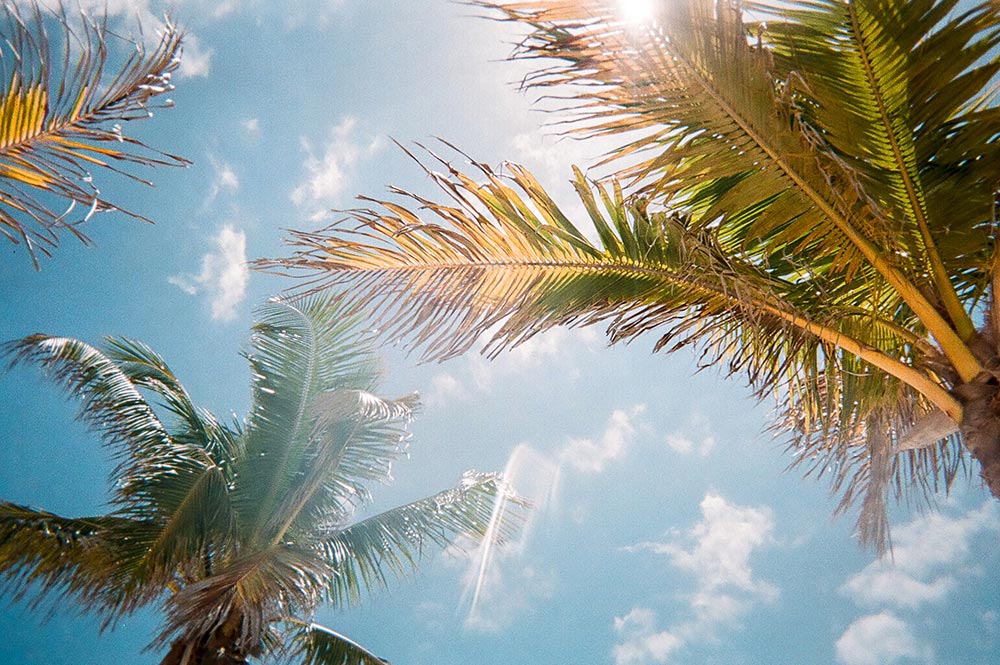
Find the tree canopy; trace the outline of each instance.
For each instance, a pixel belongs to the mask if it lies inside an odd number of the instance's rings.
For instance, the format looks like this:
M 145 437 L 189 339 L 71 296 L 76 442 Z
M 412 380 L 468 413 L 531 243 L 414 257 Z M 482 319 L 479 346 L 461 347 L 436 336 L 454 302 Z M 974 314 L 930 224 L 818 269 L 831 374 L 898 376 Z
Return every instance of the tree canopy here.
M 360 600 L 364 593 L 412 570 L 428 548 L 464 539 L 501 541 L 514 528 L 521 503 L 497 474 L 467 472 L 453 489 L 356 521 L 355 512 L 371 500 L 370 485 L 388 479 L 393 463 L 407 448 L 406 426 L 417 406 L 416 394 L 390 400 L 375 395 L 379 372 L 371 341 L 331 298 L 320 297 L 299 301 L 274 301 L 261 308 L 247 355 L 251 367 L 253 402 L 247 419 L 226 424 L 196 404 L 163 359 L 143 343 L 111 337 L 99 348 L 74 339 L 35 334 L 7 346 L 16 363 L 33 362 L 81 402 L 80 416 L 102 439 L 116 463 L 111 479 L 111 512 L 101 515 L 71 518 L 0 500 L 0 573 L 16 596 L 37 594 L 38 601 L 66 597 L 111 624 L 141 607 L 163 602 L 163 629 L 151 647 L 168 649 L 163 664 L 242 663 L 253 657 L 286 656 L 309 665 L 374 665 L 385 662 L 346 637 L 312 622 L 312 611 L 322 602 L 344 607 Z
M 1000 325 L 1000 268 L 995 255 L 996 199 L 1000 177 L 1000 111 L 995 102 L 1000 16 L 993 2 L 965 8 L 955 0 L 742 2 L 685 0 L 655 3 L 655 16 L 641 22 L 624 15 L 617 1 L 475 2 L 526 31 L 513 57 L 533 64 L 524 85 L 539 93 L 557 128 L 576 138 L 606 137 L 618 142 L 599 166 L 606 174 L 594 182 L 578 170 L 572 179 L 587 218 L 573 221 L 531 173 L 518 165 L 455 167 L 450 158 L 419 158 L 443 194 L 440 201 L 394 189 L 403 199 L 362 198 L 369 206 L 347 212 L 348 223 L 294 234 L 295 255 L 257 265 L 306 276 L 308 290 L 343 286 L 353 307 L 373 313 L 388 338 L 407 340 L 429 358 L 442 359 L 466 351 L 484 334 L 494 354 L 555 325 L 605 324 L 612 343 L 652 333 L 656 350 L 699 346 L 703 361 L 747 376 L 759 395 L 778 398 L 782 413 L 775 426 L 788 437 L 794 465 L 831 478 L 844 510 L 859 500 L 861 540 L 882 548 L 887 542 L 886 500 L 947 488 L 972 457 L 994 495 L 1000 496 Z

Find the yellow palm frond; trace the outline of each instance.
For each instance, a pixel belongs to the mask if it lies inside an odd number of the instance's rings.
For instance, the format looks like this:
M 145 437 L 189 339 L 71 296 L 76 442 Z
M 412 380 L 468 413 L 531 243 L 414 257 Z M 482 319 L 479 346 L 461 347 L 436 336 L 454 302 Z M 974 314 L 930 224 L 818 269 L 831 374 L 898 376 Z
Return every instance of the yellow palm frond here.
M 170 79 L 179 62 L 182 33 L 169 24 L 152 49 L 112 36 L 105 23 L 82 15 L 72 21 L 60 7 L 58 14 L 45 13 L 36 2 L 29 2 L 26 9 L 7 3 L 0 12 L 0 29 L 7 40 L 0 48 L 0 152 L 0 232 L 15 243 L 24 243 L 37 266 L 37 253 L 48 255 L 58 241 L 60 232 L 68 232 L 86 241 L 77 224 L 97 212 L 116 210 L 148 222 L 144 216 L 123 209 L 101 195 L 93 180 L 95 171 L 110 171 L 150 185 L 132 172 L 134 166 L 187 165 L 186 159 L 152 149 L 123 133 L 122 123 L 151 117 L 153 110 L 173 103 L 158 98 L 173 89 Z M 54 25 L 62 35 L 61 43 L 53 43 L 47 35 Z M 116 71 L 110 69 L 116 59 L 121 61 Z

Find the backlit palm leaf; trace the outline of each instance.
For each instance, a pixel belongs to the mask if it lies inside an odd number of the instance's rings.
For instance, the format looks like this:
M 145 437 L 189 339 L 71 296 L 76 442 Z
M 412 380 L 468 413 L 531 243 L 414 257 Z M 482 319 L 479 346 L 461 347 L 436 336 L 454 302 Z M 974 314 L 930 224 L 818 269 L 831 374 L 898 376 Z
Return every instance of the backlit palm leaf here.
M 297 233 L 298 255 L 285 262 L 262 262 L 265 266 L 305 271 L 312 287 L 351 286 L 342 297 L 355 307 L 373 312 L 383 335 L 419 347 L 429 359 L 442 359 L 465 351 L 484 333 L 493 335 L 486 349 L 494 354 L 552 326 L 606 323 L 611 341 L 628 340 L 650 331 L 660 336 L 656 348 L 701 344 L 705 363 L 726 362 L 731 372 L 745 371 L 761 394 L 782 394 L 796 416 L 792 445 L 798 458 L 832 474 L 835 486 L 845 488 L 845 502 L 851 504 L 868 469 L 857 457 L 868 443 L 855 429 L 892 402 L 908 406 L 884 422 L 893 429 L 890 444 L 934 407 L 959 415 L 961 407 L 934 374 L 915 368 L 907 358 L 936 353 L 923 339 L 892 317 L 880 318 L 873 308 L 861 306 L 831 282 L 794 280 L 798 267 L 789 262 L 768 271 L 729 253 L 710 231 L 694 228 L 689 216 L 650 211 L 642 202 L 627 203 L 618 189 L 592 185 L 577 172 L 576 189 L 601 241 L 597 245 L 586 239 L 525 169 L 509 165 L 511 184 L 483 164 L 476 164 L 482 183 L 448 165 L 448 174 L 430 172 L 449 200 L 440 204 L 412 194 L 413 208 L 391 201 L 374 201 L 382 207 L 352 211 L 356 230 L 339 225 L 318 233 Z M 924 484 L 927 479 L 900 466 L 893 475 L 899 487 Z M 948 467 L 932 468 L 947 481 Z M 826 384 L 838 386 L 834 394 L 820 388 Z
M 497 474 L 478 474 L 469 472 L 465 475 L 459 485 L 434 496 L 392 509 L 343 528 L 333 527 L 328 534 L 321 535 L 315 545 L 329 561 L 335 561 L 339 574 L 330 580 L 327 593 L 335 605 L 346 605 L 359 601 L 362 591 L 386 585 L 386 571 L 400 576 L 411 571 L 429 547 L 442 547 L 462 536 L 478 540 L 486 539 L 500 543 L 516 525 L 508 521 L 499 523 L 499 532 L 490 533 L 491 516 L 501 513 L 504 506 L 525 508 L 524 502 L 514 495 Z
M 408 194 L 411 203 L 373 200 L 373 208 L 349 212 L 360 225 L 295 234 L 296 256 L 259 265 L 306 273 L 313 289 L 347 284 L 353 306 L 374 311 L 385 336 L 418 345 L 432 359 L 464 352 L 484 333 L 494 334 L 486 350 L 495 353 L 553 325 L 606 322 L 612 342 L 652 330 L 667 349 L 694 342 L 706 349 L 705 362 L 727 361 L 729 369 L 746 371 L 760 392 L 774 392 L 782 406 L 796 464 L 830 477 L 846 505 L 858 499 L 864 507 L 859 529 L 865 541 L 885 542 L 885 495 L 911 485 L 929 489 L 948 485 L 970 452 L 995 495 L 1000 496 L 1000 417 L 995 407 L 1000 363 L 1000 263 L 994 250 L 995 192 L 1000 181 L 1000 114 L 990 88 L 1000 70 L 1000 16 L 991 2 L 963 10 L 956 0 L 736 2 L 673 0 L 655 3 L 656 17 L 644 23 L 624 19 L 618 1 L 474 2 L 529 30 L 515 54 L 536 66 L 524 81 L 559 111 L 557 126 L 576 136 L 616 138 L 603 167 L 614 168 L 613 178 L 593 191 L 578 174 L 575 184 L 601 243 L 591 244 L 524 169 L 509 167 L 513 185 L 481 164 L 473 178 L 454 168 L 431 176 L 444 192 L 443 203 Z M 989 299 L 985 325 L 976 307 Z M 954 428 L 925 426 L 945 418 Z
M 363 647 L 342 635 L 318 624 L 304 622 L 289 636 L 288 645 L 293 660 L 304 665 L 388 665 L 389 661 L 379 658 Z
M 444 545 L 461 536 L 499 542 L 512 526 L 516 510 L 493 516 L 495 502 L 524 507 L 496 475 L 468 475 L 456 488 L 352 524 L 353 512 L 370 497 L 369 484 L 389 478 L 392 462 L 404 451 L 405 429 L 417 404 L 415 395 L 389 401 L 374 394 L 379 370 L 372 353 L 372 342 L 334 299 L 317 297 L 298 301 L 273 301 L 263 308 L 247 355 L 253 374 L 254 403 L 246 424 L 228 427 L 197 406 L 161 357 L 143 344 L 123 339 L 107 339 L 105 351 L 72 339 L 34 335 L 7 346 L 17 362 L 35 362 L 82 402 L 81 417 L 109 442 L 119 462 L 112 479 L 116 511 L 100 518 L 72 519 L 0 502 L 0 573 L 13 593 L 66 594 L 102 616 L 108 625 L 138 608 L 166 597 L 166 622 L 154 646 L 170 646 L 162 663 L 178 664 L 223 654 L 233 662 L 277 652 L 281 640 L 277 627 L 299 612 L 310 614 L 321 600 L 356 600 L 365 589 L 383 584 L 387 575 L 409 572 L 428 545 Z M 326 658 L 337 652 L 327 637 L 299 644 L 302 657 Z
M 33 1 L 26 3 L 5 3 L 0 11 L 0 31 L 6 40 L 0 47 L 0 231 L 15 243 L 24 242 L 34 260 L 37 252 L 49 254 L 62 230 L 86 239 L 76 225 L 96 212 L 116 209 L 143 220 L 143 216 L 122 209 L 103 197 L 93 182 L 95 172 L 107 170 L 144 182 L 132 173 L 134 166 L 185 165 L 188 160 L 151 149 L 136 139 L 125 136 L 120 123 L 147 118 L 156 108 L 170 104 L 157 98 L 172 89 L 170 78 L 179 61 L 182 34 L 168 25 L 152 50 L 113 36 L 102 19 L 92 19 L 82 14 L 73 21 L 62 11 L 49 15 Z M 54 44 L 48 33 L 54 29 L 60 34 Z
M 1000 172 L 967 161 L 981 151 L 994 152 L 995 112 L 982 109 L 983 85 L 997 69 L 996 60 L 977 62 L 997 39 L 998 17 L 985 3 L 969 17 L 941 21 L 955 3 L 803 2 L 751 4 L 752 15 L 768 17 L 767 26 L 743 25 L 743 6 L 706 0 L 660 3 L 656 27 L 630 25 L 617 17 L 615 2 L 586 1 L 573 3 L 482 3 L 534 28 L 520 54 L 550 64 L 527 80 L 532 87 L 569 86 L 568 106 L 581 116 L 571 130 L 584 135 L 639 135 L 611 155 L 619 159 L 638 152 L 639 162 L 620 171 L 647 183 L 657 202 L 683 204 L 695 213 L 693 222 L 714 229 L 728 251 L 747 254 L 756 264 L 791 255 L 818 272 L 832 272 L 861 299 L 881 290 L 885 308 L 906 307 L 932 333 L 964 380 L 971 380 L 982 368 L 965 343 L 973 332 L 972 321 L 955 292 L 981 293 L 992 192 Z M 953 215 L 931 218 L 924 192 L 951 170 L 950 185 L 976 170 L 978 186 L 963 206 L 965 222 L 953 227 Z M 979 271 L 943 267 L 938 243 L 953 230 L 973 232 L 964 238 L 964 265 L 975 264 Z M 965 65 L 927 74 L 933 62 L 951 59 L 956 50 Z M 908 111 L 930 100 L 936 112 Z M 972 135 L 989 145 L 973 148 Z

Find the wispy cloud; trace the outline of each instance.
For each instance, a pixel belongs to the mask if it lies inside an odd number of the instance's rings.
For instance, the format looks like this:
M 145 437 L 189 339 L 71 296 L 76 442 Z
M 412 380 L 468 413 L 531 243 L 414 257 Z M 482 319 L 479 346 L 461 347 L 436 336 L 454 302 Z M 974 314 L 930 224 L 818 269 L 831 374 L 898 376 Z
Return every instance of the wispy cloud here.
M 558 504 L 559 489 L 567 470 L 589 475 L 603 471 L 608 462 L 623 456 L 637 433 L 643 426 L 639 419 L 647 407 L 641 404 L 627 408 L 613 410 L 600 437 L 585 439 L 572 439 L 555 454 L 546 453 L 527 443 L 520 443 L 512 452 L 503 473 L 519 495 L 529 501 L 532 508 L 525 518 L 516 541 L 498 549 L 487 543 L 476 549 L 464 577 L 466 600 L 469 610 L 465 624 L 467 628 L 494 633 L 532 610 L 535 603 L 550 596 L 554 588 L 554 573 L 531 561 L 528 546 L 536 523 L 554 512 Z M 438 391 L 454 390 L 458 383 L 442 374 Z M 499 503 L 494 510 L 494 519 L 498 519 L 508 506 Z
M 968 560 L 971 541 L 977 535 L 985 532 L 1000 531 L 1000 515 L 994 502 L 988 502 L 958 518 L 939 513 L 928 514 L 895 529 L 892 556 L 872 563 L 846 581 L 841 590 L 862 606 L 884 605 L 904 609 L 913 609 L 925 604 L 941 601 L 957 584 L 958 577 L 977 573 L 974 562 Z
M 184 77 L 206 77 L 210 74 L 212 57 L 214 53 L 213 49 L 203 46 L 197 36 L 186 32 L 178 73 Z
M 300 137 L 300 146 L 306 156 L 302 165 L 305 175 L 301 183 L 293 189 L 290 195 L 292 202 L 299 206 L 328 207 L 334 204 L 346 189 L 355 168 L 362 160 L 373 156 L 383 149 L 385 142 L 381 137 L 358 138 L 357 118 L 347 117 L 330 129 L 327 137 L 319 149 L 315 147 L 312 140 L 306 137 Z
M 230 164 L 215 157 L 209 153 L 208 161 L 213 171 L 213 181 L 205 201 L 205 206 L 211 205 L 219 196 L 223 191 L 234 192 L 238 190 L 240 186 L 240 180 Z
M 611 651 L 617 665 L 643 665 L 649 663 L 666 663 L 674 652 L 697 640 L 713 639 L 721 628 L 733 624 L 757 602 L 774 600 L 779 594 L 775 586 L 754 576 L 750 560 L 755 551 L 771 542 L 774 525 L 770 508 L 741 506 L 729 502 L 721 496 L 708 493 L 700 504 L 702 519 L 684 535 L 678 534 L 666 541 L 646 542 L 625 548 L 629 552 L 647 551 L 666 556 L 673 567 L 691 573 L 695 580 L 695 591 L 687 597 L 688 616 L 660 630 L 651 611 L 639 606 L 623 617 L 617 617 L 614 624 L 621 641 Z
M 836 642 L 835 649 L 837 662 L 846 665 L 890 665 L 904 659 L 908 660 L 928 663 L 933 662 L 933 649 L 916 636 L 907 623 L 890 612 L 882 612 L 863 617 L 853 622 Z
M 240 125 L 245 132 L 250 136 L 255 137 L 260 135 L 261 129 L 260 118 L 252 117 L 244 119 L 240 123 Z
M 167 281 L 191 296 L 202 294 L 209 300 L 212 319 L 226 321 L 235 319 L 237 306 L 245 300 L 247 283 L 249 278 L 246 253 L 246 236 L 242 230 L 236 230 L 232 225 L 225 225 L 213 240 L 215 250 L 202 255 L 201 270 L 197 275 L 182 274 L 169 277 Z
M 861 617 L 850 624 L 835 644 L 838 662 L 848 665 L 894 663 L 904 659 L 932 662 L 933 652 L 930 645 L 922 642 L 910 627 L 910 622 L 921 620 L 920 610 L 929 605 L 941 605 L 960 586 L 960 579 L 990 574 L 980 569 L 971 555 L 974 540 L 978 535 L 1000 532 L 1000 511 L 993 501 L 958 516 L 936 513 L 921 516 L 895 529 L 892 556 L 873 562 L 847 580 L 840 590 L 862 607 L 882 610 Z
M 537 369 L 544 363 L 548 364 L 571 357 L 582 349 L 587 349 L 605 345 L 596 327 L 576 328 L 556 327 L 534 336 L 527 341 L 491 360 L 477 353 L 466 354 L 464 370 L 471 385 L 470 390 L 487 393 L 492 391 L 495 385 L 504 378 L 516 377 Z M 572 368 L 568 370 L 571 374 L 577 370 Z M 483 338 L 488 339 L 491 335 L 487 333 Z
M 696 412 L 689 419 L 687 425 L 668 434 L 665 439 L 667 446 L 676 452 L 683 455 L 697 455 L 701 457 L 707 457 L 715 447 L 716 441 L 711 429 L 708 419 Z
M 136 25 L 140 25 L 147 43 L 153 42 L 166 27 L 163 20 L 163 11 L 155 10 L 150 0 L 75 0 L 70 6 L 77 7 L 88 16 L 95 17 L 105 15 L 121 19 L 125 25 L 124 34 L 133 39 L 137 39 Z M 197 36 L 188 30 L 185 35 L 182 55 L 177 73 L 183 77 L 203 77 L 209 75 L 213 50 L 202 46 Z M 42 5 L 51 9 L 60 7 L 59 0 L 43 0 Z M 233 0 L 227 0 L 224 4 L 229 4 Z
M 624 616 L 615 618 L 614 627 L 621 640 L 612 650 L 612 655 L 616 665 L 641 665 L 645 663 L 664 663 L 684 642 L 683 638 L 667 630 L 656 630 L 657 618 L 655 612 L 649 608 L 636 607 Z
M 598 473 L 604 470 L 607 463 L 623 456 L 633 439 L 636 432 L 635 419 L 646 411 L 646 404 L 638 404 L 627 410 L 619 409 L 614 410 L 602 435 L 597 439 L 570 439 L 559 457 L 577 470 L 586 473 Z

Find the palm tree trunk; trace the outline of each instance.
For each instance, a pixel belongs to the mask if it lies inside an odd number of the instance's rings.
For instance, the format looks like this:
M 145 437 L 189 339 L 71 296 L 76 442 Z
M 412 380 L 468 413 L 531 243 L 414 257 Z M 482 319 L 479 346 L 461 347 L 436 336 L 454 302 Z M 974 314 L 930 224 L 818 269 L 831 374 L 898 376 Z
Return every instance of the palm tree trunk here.
M 249 662 L 245 657 L 234 655 L 233 650 L 227 649 L 220 649 L 217 641 L 208 636 L 205 636 L 193 643 L 187 640 L 179 639 L 172 644 L 170 649 L 159 665 L 247 665 Z
M 980 476 L 994 497 L 1000 499 L 1000 381 L 990 373 L 983 372 L 974 380 L 955 389 L 955 393 L 963 403 L 964 410 L 961 428 L 966 445 L 973 458 L 979 462 L 981 467 Z

